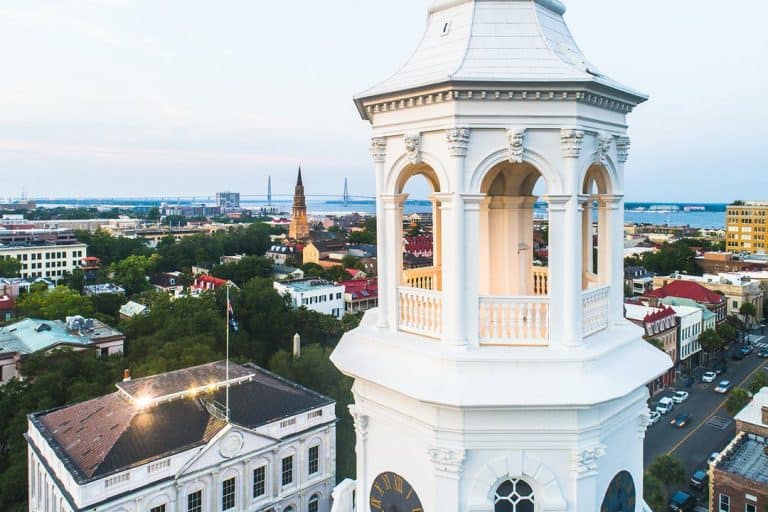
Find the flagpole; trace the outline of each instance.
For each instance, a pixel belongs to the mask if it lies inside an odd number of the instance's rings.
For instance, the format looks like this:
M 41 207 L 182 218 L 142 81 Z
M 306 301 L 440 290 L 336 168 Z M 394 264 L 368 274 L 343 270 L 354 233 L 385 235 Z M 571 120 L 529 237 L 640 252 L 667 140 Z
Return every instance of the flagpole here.
M 226 364 L 225 362 L 226 384 L 225 413 L 227 424 L 230 420 L 229 397 L 230 392 L 229 375 L 229 359 L 230 315 L 230 290 L 229 283 L 227 283 L 227 293 L 226 316 Z

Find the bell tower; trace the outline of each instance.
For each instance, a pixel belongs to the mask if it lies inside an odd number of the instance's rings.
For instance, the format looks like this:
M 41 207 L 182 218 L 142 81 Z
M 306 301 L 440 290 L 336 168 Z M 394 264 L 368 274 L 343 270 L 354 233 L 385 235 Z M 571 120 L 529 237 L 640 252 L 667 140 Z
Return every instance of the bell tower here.
M 293 240 L 305 240 L 309 238 L 309 229 L 307 217 L 307 211 L 305 195 L 301 171 L 301 167 L 299 167 L 293 202 L 291 222 L 289 229 L 289 238 Z
M 430 6 L 426 31 L 415 53 L 396 74 L 355 98 L 360 115 L 372 125 L 371 149 L 377 185 L 379 308 L 368 312 L 359 328 L 345 335 L 331 357 L 336 367 L 354 379 L 357 471 L 357 510 L 446 512 L 643 511 L 643 440 L 648 418 L 646 385 L 672 366 L 668 357 L 641 339 L 642 331 L 623 319 L 623 218 L 624 170 L 629 154 L 627 115 L 648 97 L 614 81 L 592 65 L 580 51 L 564 20 L 565 6 L 558 0 L 437 0 Z M 415 175 L 423 175 L 432 186 L 434 259 L 432 267 L 404 270 L 401 250 L 404 186 Z

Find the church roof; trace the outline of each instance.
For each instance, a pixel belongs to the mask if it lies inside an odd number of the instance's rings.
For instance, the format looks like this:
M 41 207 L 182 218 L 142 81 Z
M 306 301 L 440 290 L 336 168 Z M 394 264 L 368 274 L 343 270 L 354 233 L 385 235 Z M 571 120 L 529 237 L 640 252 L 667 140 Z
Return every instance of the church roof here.
M 695 282 L 679 280 L 675 280 L 660 288 L 651 291 L 645 294 L 648 297 L 660 298 L 673 297 L 677 297 L 690 299 L 698 303 L 707 304 L 721 304 L 726 300 L 723 296 L 711 291 L 700 284 Z
M 479 83 L 538 84 L 547 83 L 570 84 L 594 84 L 634 98 L 636 104 L 645 101 L 647 97 L 620 84 L 598 71 L 581 52 L 563 18 L 565 7 L 559 0 L 436 0 L 430 8 L 426 31 L 417 49 L 407 62 L 393 76 L 360 94 L 358 100 L 447 83 Z
M 226 382 L 230 383 L 230 422 L 251 430 L 278 420 L 333 403 L 331 399 L 282 378 L 254 365 L 230 365 L 229 381 L 225 380 L 225 364 L 221 361 L 118 384 L 117 392 L 70 406 L 30 415 L 30 419 L 78 482 L 83 483 L 208 443 L 228 423 L 211 411 L 225 402 Z

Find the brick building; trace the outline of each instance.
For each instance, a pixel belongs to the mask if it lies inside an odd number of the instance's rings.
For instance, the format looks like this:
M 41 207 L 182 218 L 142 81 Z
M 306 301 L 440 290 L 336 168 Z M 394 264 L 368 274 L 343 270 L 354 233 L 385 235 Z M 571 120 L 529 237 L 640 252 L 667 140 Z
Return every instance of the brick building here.
M 710 469 L 710 509 L 719 512 L 762 512 L 768 509 L 768 387 L 762 389 L 744 409 L 735 417 L 738 434 L 712 465 Z

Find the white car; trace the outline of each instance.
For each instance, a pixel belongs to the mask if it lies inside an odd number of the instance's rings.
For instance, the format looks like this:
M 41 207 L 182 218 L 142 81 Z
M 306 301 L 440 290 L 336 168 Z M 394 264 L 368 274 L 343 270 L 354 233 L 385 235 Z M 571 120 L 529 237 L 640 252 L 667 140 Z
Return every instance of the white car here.
M 665 397 L 660 399 L 657 405 L 656 410 L 659 414 L 665 415 L 673 409 L 674 405 L 674 401 L 669 397 Z
M 709 383 L 713 383 L 715 380 L 717 376 L 716 372 L 712 371 L 707 371 L 709 372 L 705 372 L 702 376 L 702 382 Z
M 712 452 L 707 461 L 707 464 L 710 465 L 719 457 L 720 453 L 718 452 Z
M 652 426 L 658 423 L 660 419 L 661 415 L 659 412 L 655 411 L 650 411 L 649 414 L 649 421 L 647 425 Z
M 680 404 L 688 400 L 689 396 L 689 393 L 684 391 L 677 391 L 673 394 L 672 399 L 676 404 Z
M 731 386 L 731 382 L 727 380 L 724 380 L 719 382 L 718 386 L 714 388 L 714 391 L 721 394 L 725 394 L 726 393 L 730 390 Z

